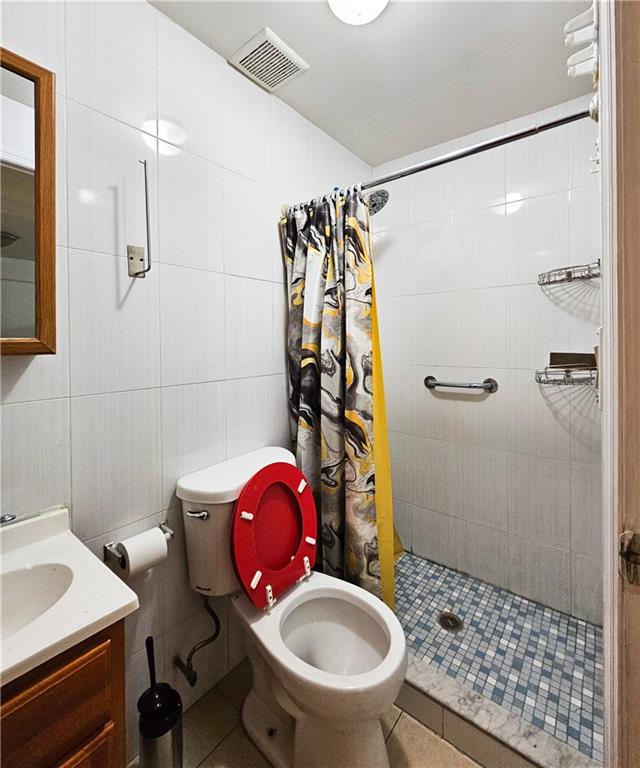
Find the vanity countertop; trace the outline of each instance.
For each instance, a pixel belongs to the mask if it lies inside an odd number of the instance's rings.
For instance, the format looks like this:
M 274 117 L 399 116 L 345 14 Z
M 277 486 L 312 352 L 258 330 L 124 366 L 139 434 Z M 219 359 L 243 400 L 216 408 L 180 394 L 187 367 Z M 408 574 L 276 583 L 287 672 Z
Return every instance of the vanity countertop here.
M 123 618 L 138 608 L 137 595 L 86 547 L 70 530 L 68 509 L 60 507 L 0 528 L 0 551 L 2 559 L 0 577 L 2 595 L 0 684 L 7 683 Z

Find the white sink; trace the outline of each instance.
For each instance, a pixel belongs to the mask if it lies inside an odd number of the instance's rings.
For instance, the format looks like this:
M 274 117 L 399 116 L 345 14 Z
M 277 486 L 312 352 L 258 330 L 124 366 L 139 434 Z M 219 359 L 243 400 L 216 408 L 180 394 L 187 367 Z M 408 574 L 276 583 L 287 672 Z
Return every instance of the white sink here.
M 0 549 L 2 560 L 0 576 L 1 606 L 0 638 L 2 645 L 0 668 L 0 684 L 6 683 L 122 618 L 138 608 L 138 600 L 134 592 L 84 546 L 70 531 L 68 510 L 60 508 L 0 528 Z

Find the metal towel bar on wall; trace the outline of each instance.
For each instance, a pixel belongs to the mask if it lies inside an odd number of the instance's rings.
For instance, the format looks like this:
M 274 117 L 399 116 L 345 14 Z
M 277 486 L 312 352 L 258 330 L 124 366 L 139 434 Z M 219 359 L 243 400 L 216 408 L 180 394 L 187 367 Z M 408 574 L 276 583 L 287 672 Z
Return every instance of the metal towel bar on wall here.
M 425 387 L 429 389 L 435 389 L 436 387 L 457 388 L 480 390 L 489 393 L 494 393 L 498 391 L 498 384 L 496 380 L 492 378 L 488 378 L 481 382 L 445 382 L 439 381 L 433 376 L 427 376 L 424 380 Z
M 145 256 L 145 249 L 141 246 L 127 245 L 127 255 L 128 273 L 130 277 L 144 278 L 151 268 L 150 220 L 147 160 L 139 160 L 139 163 L 143 165 L 144 175 L 145 211 L 146 235 L 146 259 Z

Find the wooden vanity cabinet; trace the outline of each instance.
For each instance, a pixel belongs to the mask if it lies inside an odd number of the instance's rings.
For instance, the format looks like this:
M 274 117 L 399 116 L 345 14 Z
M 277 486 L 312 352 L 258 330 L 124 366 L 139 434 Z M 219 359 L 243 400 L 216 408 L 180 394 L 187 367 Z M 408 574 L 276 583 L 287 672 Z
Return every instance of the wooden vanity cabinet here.
M 124 768 L 125 755 L 124 734 L 124 622 L 120 621 L 2 687 L 0 694 L 1 768 Z

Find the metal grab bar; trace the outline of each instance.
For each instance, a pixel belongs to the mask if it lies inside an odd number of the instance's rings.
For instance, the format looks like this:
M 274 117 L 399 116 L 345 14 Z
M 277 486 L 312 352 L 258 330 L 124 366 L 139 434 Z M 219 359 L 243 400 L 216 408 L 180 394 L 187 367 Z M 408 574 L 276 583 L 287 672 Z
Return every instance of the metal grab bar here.
M 459 388 L 467 389 L 482 390 L 488 393 L 494 393 L 498 391 L 498 384 L 496 380 L 492 378 L 487 378 L 482 382 L 476 383 L 472 382 L 468 383 L 460 382 L 443 382 L 439 381 L 433 376 L 427 376 L 424 380 L 425 387 L 429 389 L 435 389 L 436 387 Z

